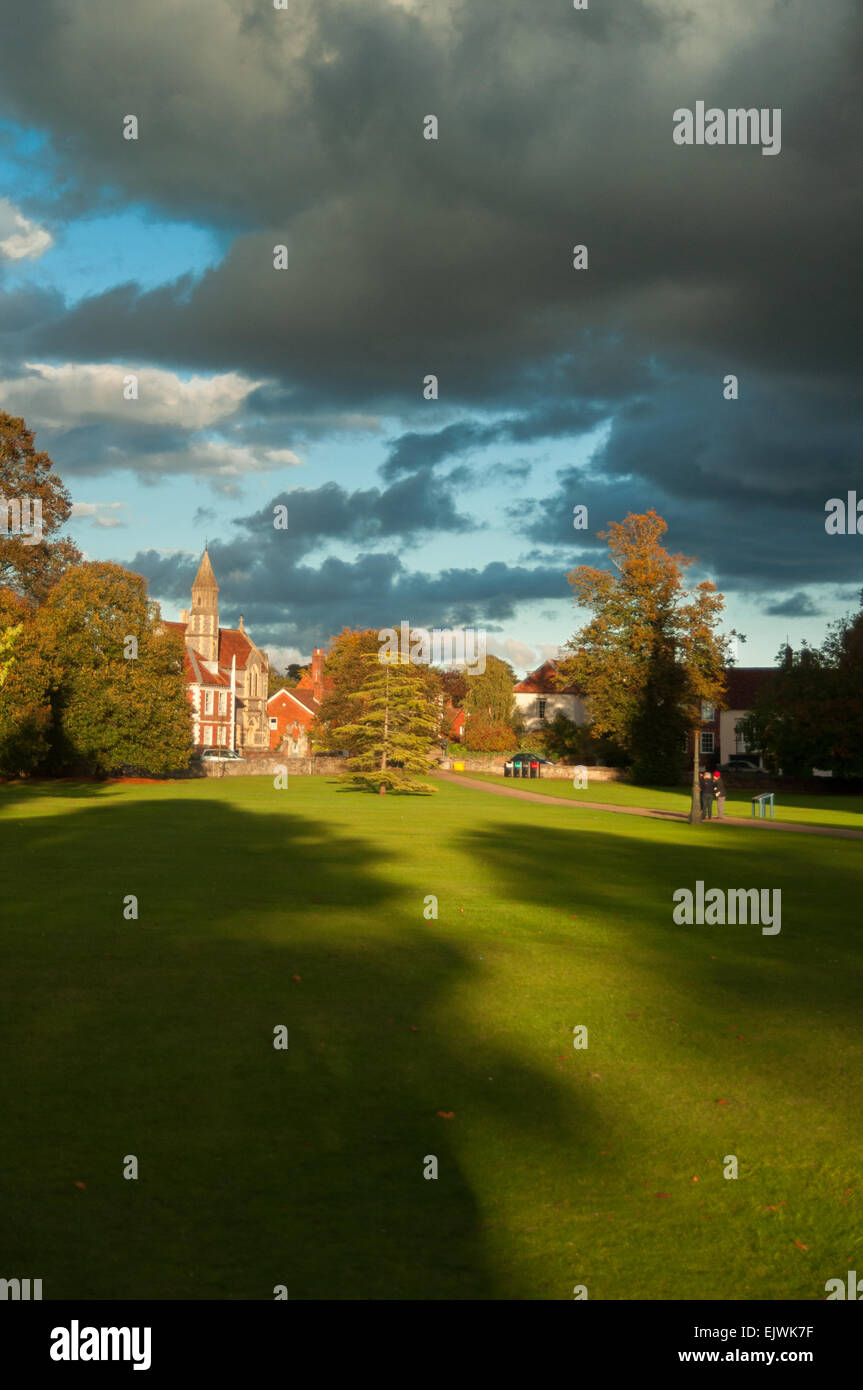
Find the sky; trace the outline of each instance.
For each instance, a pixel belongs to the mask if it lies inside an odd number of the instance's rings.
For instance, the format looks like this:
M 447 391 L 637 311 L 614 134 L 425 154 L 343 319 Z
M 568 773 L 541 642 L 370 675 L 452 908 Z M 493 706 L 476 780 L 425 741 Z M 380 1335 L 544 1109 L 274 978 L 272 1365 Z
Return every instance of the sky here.
M 144 575 L 166 618 L 180 615 L 205 541 L 218 578 L 223 626 L 243 622 L 278 667 L 308 655 L 345 626 L 475 627 L 522 673 L 558 651 L 584 618 L 565 577 L 577 564 L 606 565 L 605 526 L 653 507 L 668 521 L 667 548 L 694 558 L 691 579 L 711 578 L 726 596 L 725 627 L 746 634 L 741 664 L 770 665 L 785 640 L 821 642 L 828 622 L 859 606 L 863 536 L 826 534 L 825 503 L 862 487 L 860 366 L 861 71 L 863 14 L 856 0 L 723 0 L 591 0 L 586 11 L 552 0 L 292 0 L 281 10 L 269 0 L 45 0 L 37 8 L 0 0 L 5 76 L 0 98 L 0 409 L 24 417 L 75 500 L 68 532 L 90 559 L 113 559 Z M 675 111 L 705 107 L 782 113 L 779 144 L 677 144 Z M 573 529 L 573 507 L 587 506 L 587 529 Z M 288 506 L 288 529 L 273 526 L 276 506 Z

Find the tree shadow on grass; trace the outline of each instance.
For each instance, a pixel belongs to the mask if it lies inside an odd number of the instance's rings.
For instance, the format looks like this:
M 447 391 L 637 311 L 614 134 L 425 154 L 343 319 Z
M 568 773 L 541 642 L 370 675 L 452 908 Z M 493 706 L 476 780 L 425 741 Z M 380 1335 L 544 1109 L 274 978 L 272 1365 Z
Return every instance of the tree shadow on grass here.
M 7 1267 L 44 1279 L 44 1298 L 271 1299 L 278 1284 L 294 1298 L 478 1299 L 520 1297 L 525 1292 L 515 1259 L 503 1270 L 490 1255 L 483 1223 L 493 1158 L 475 1156 L 496 1141 L 505 1153 L 529 1153 L 533 1143 L 570 1143 L 576 1171 L 594 1121 L 593 1109 L 504 1046 L 475 1051 L 469 1019 L 455 1032 L 437 1019 L 475 966 L 420 917 L 419 897 L 388 880 L 386 845 L 282 808 L 247 812 L 223 801 L 178 796 L 132 799 L 69 786 L 66 814 L 2 820 L 3 881 L 7 884 L 2 947 L 8 1003 L 0 1026 L 8 1059 L 0 1078 L 7 1213 L 4 1251 Z M 123 1180 L 123 1168 L 132 1154 L 140 1164 L 138 1181 Z M 272 1047 L 276 1025 L 288 1027 L 288 1050 Z M 437 1181 L 422 1177 L 428 1155 L 439 1161 Z M 123 917 L 128 895 L 138 897 L 138 920 Z M 489 1087 L 489 1072 L 506 1084 Z

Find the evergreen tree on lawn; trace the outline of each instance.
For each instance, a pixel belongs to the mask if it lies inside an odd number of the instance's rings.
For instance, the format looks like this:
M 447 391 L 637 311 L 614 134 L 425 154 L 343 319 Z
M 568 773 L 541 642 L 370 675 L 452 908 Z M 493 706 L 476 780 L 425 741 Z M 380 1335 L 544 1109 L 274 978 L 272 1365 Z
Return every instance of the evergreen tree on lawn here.
M 439 706 L 422 671 L 397 656 L 383 661 L 374 653 L 364 656 L 365 676 L 359 689 L 352 694 L 357 710 L 354 722 L 339 727 L 336 732 L 343 745 L 355 749 L 355 755 L 348 762 L 349 771 L 339 779 L 348 786 L 384 794 L 388 791 L 407 792 L 429 792 L 437 790 L 416 775 L 428 772 L 428 749 L 438 734 L 440 723 Z

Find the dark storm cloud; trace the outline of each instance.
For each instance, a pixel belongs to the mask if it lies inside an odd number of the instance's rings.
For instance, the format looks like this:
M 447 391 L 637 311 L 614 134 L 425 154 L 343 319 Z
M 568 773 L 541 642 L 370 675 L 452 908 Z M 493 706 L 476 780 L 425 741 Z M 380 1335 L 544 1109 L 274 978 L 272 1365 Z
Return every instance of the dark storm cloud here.
M 767 605 L 762 609 L 768 616 L 791 617 L 818 617 L 822 611 L 809 595 L 802 591 L 797 591 L 782 601 Z
M 757 16 L 743 3 L 701 17 L 628 3 L 603 15 L 484 0 L 456 9 L 333 0 L 291 17 L 192 0 L 179 12 L 165 0 L 125 8 L 121 24 L 103 3 L 10 20 L 6 97 L 20 116 L 49 126 L 81 183 L 159 206 L 174 215 L 245 227 L 222 265 L 181 290 L 112 290 L 31 336 L 34 346 L 92 358 L 119 350 L 200 367 L 277 371 L 307 404 L 406 403 L 418 398 L 423 374 L 437 372 L 449 400 L 497 406 L 541 387 L 550 372 L 561 396 L 598 394 L 589 367 L 598 347 L 611 391 L 632 375 L 632 360 L 654 353 L 680 363 L 692 353 L 742 369 L 768 364 L 848 373 L 860 357 L 851 284 L 857 279 L 858 137 L 854 61 L 863 19 L 851 3 L 837 3 L 812 26 L 809 7 L 799 1 Z M 782 106 L 783 152 L 766 160 L 756 148 L 679 148 L 671 142 L 672 111 L 699 96 L 719 103 Z M 126 111 L 140 114 L 140 140 L 122 141 L 119 122 Z M 591 247 L 590 270 L 573 272 L 570 247 L 579 240 Z M 291 270 L 272 270 L 273 243 L 290 245 Z M 439 142 L 420 138 L 426 111 L 441 118 Z
M 512 0 L 474 0 L 461 6 L 330 0 L 280 13 L 261 3 L 158 0 L 22 7 L 4 0 L 4 100 L 13 115 L 47 129 L 69 179 L 48 213 L 129 201 L 236 233 L 222 265 L 144 294 L 123 285 L 64 311 L 55 296 L 18 296 L 0 320 L 0 353 L 11 343 L 31 359 L 152 361 L 173 369 L 240 370 L 272 382 L 248 401 L 247 428 L 275 438 L 288 419 L 335 420 L 342 412 L 393 413 L 406 421 L 383 466 L 384 493 L 356 493 L 353 530 L 344 500 L 319 496 L 314 504 L 346 540 L 396 534 L 399 508 L 409 529 L 432 497 L 417 480 L 488 445 L 580 436 L 608 418 L 610 434 L 590 465 L 525 511 L 525 540 L 571 546 L 573 503 L 589 505 L 592 528 L 654 504 L 670 520 L 669 546 L 695 554 L 725 585 L 771 593 L 811 582 L 848 582 L 853 558 L 823 534 L 823 501 L 857 483 L 861 413 L 859 400 L 860 59 L 863 12 L 849 0 L 813 12 L 809 0 L 759 7 L 746 0 L 711 6 L 614 0 L 585 12 Z M 678 148 L 671 139 L 673 110 L 701 99 L 714 105 L 782 108 L 782 153 L 766 159 L 757 148 Z M 428 372 L 440 377 L 440 427 L 421 390 Z M 140 116 L 139 141 L 120 138 L 126 112 Z M 722 377 L 739 375 L 740 400 L 722 401 Z M 421 139 L 424 114 L 440 117 L 440 140 Z M 273 271 L 273 245 L 289 245 L 290 270 Z M 573 244 L 589 246 L 589 270 L 572 270 Z M 463 527 L 451 499 L 442 506 L 443 529 Z
M 223 626 L 234 622 L 240 613 L 259 645 L 296 646 L 306 650 L 347 626 L 379 628 L 405 621 L 428 627 L 471 626 L 493 628 L 513 616 L 520 602 L 548 598 L 566 598 L 569 592 L 560 568 L 526 568 L 493 561 L 483 567 L 449 568 L 435 575 L 409 569 L 400 556 L 393 553 L 362 554 L 350 561 L 328 556 L 316 566 L 300 562 L 287 544 L 254 546 L 247 540 L 238 545 L 211 543 L 210 552 L 220 585 L 220 613 Z M 148 552 L 138 553 L 128 566 L 146 577 L 154 598 L 188 607 L 190 590 L 199 559 Z
M 257 513 L 237 520 L 234 524 L 245 533 L 244 547 L 250 539 L 274 552 L 282 546 L 282 536 L 288 536 L 295 552 L 303 554 L 325 540 L 340 540 L 368 545 L 382 538 L 397 536 L 406 537 L 422 533 L 459 532 L 475 529 L 475 523 L 456 510 L 448 481 L 428 474 L 408 477 L 384 489 L 374 488 L 350 492 L 332 481 L 314 489 L 296 488 L 282 493 Z M 273 507 L 279 504 L 288 507 L 288 532 L 275 531 Z

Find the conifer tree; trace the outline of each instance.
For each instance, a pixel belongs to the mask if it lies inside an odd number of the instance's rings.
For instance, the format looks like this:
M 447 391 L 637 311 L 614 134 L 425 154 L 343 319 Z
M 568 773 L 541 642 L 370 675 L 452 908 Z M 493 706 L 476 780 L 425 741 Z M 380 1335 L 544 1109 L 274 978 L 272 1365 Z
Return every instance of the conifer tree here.
M 363 663 L 366 674 L 359 689 L 351 695 L 357 711 L 353 722 L 339 727 L 336 734 L 344 743 L 356 750 L 341 780 L 347 785 L 368 790 L 410 792 L 429 792 L 435 790 L 428 782 L 419 779 L 418 774 L 428 773 L 428 749 L 439 733 L 441 716 L 440 705 L 426 671 L 413 665 L 400 654 L 385 659 L 372 652 L 364 656 Z

